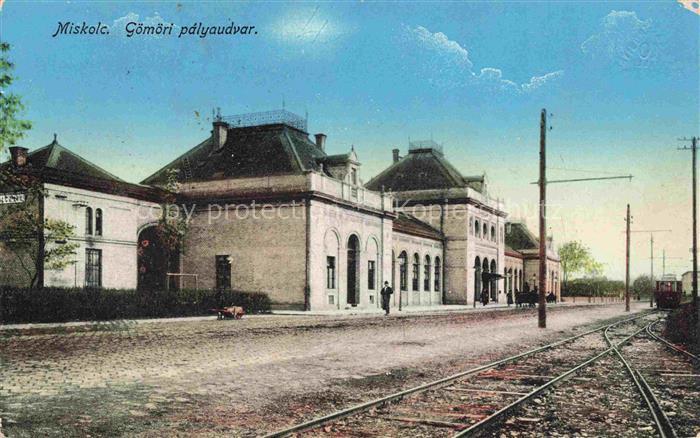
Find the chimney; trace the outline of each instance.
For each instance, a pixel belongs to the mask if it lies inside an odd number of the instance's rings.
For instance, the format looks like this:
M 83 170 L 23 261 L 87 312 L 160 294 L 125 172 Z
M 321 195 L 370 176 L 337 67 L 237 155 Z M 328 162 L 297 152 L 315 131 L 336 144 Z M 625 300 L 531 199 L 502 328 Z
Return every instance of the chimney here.
M 399 155 L 400 150 L 398 149 L 394 149 L 392 150 L 393 156 L 393 162 L 395 163 L 399 161 L 401 157 Z
M 223 147 L 226 142 L 227 138 L 228 126 L 224 121 L 220 120 L 215 120 L 213 123 L 213 131 L 212 131 L 214 143 L 214 149 L 217 150 Z
M 320 150 L 325 151 L 325 142 L 327 137 L 325 134 L 321 133 L 316 133 L 315 136 L 316 145 Z
M 9 148 L 12 164 L 16 167 L 22 167 L 26 166 L 27 162 L 28 154 L 28 148 L 18 146 L 14 146 Z

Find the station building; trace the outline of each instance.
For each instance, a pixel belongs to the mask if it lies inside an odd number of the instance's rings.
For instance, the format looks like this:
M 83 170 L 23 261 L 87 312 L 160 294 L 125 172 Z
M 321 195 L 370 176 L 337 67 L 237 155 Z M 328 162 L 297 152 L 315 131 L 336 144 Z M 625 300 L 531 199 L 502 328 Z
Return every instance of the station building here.
M 67 221 L 76 227 L 75 242 L 80 244 L 73 264 L 61 270 L 42 269 L 42 285 L 124 288 L 174 287 L 225 288 L 269 294 L 275 308 L 318 310 L 369 309 L 380 307 L 379 291 L 386 280 L 394 287 L 393 305 L 426 307 L 447 304 L 473 304 L 485 289 L 493 301 L 505 302 L 507 292 L 521 290 L 525 281 L 537 281 L 537 240 L 522 223 L 510 222 L 503 203 L 489 197 L 484 175 L 465 177 L 449 163 L 440 146 L 431 141 L 411 142 L 404 157 L 394 148 L 390 166 L 364 184 L 360 160 L 354 148 L 343 154 L 328 155 L 324 133 L 309 137 L 305 119 L 285 111 L 226 117 L 216 116 L 211 136 L 137 185 L 125 182 L 54 143 L 30 153 L 25 148 L 13 148 L 11 162 L 3 165 L 16 173 L 33 173 L 47 188 L 39 207 L 44 216 Z M 188 225 L 182 252 L 164 264 L 155 230 L 165 196 L 175 196 Z M 559 294 L 559 260 L 549 241 L 548 289 Z M 178 178 L 176 193 L 165 192 L 168 174 Z M 4 268 L 0 283 L 11 284 L 20 278 Z M 4 266 L 15 263 L 0 251 Z M 5 186 L 3 194 L 21 193 Z

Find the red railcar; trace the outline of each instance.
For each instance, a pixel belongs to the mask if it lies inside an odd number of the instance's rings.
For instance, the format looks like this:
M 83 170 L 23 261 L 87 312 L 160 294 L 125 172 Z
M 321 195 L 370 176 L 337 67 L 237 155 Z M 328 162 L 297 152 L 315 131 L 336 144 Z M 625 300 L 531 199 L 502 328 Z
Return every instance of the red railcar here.
M 680 305 L 682 290 L 682 282 L 674 280 L 661 280 L 656 282 L 655 299 L 657 304 L 657 308 L 664 309 L 676 308 Z

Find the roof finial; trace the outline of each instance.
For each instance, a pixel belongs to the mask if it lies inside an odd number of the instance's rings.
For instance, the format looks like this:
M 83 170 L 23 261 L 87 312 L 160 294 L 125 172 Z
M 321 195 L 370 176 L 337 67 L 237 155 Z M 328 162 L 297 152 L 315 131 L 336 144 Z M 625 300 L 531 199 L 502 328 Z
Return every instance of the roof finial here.
M 53 135 L 54 137 L 53 142 L 56 143 L 57 143 L 57 135 L 55 132 Z

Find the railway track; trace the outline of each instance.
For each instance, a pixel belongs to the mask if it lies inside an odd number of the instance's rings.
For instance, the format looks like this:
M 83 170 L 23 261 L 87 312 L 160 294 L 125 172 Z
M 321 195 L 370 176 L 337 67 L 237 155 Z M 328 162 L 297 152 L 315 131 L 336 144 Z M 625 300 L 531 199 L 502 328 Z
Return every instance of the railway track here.
M 267 437 L 306 436 L 456 436 L 470 436 L 488 431 L 525 403 L 529 402 L 558 383 L 611 353 L 647 328 L 651 313 L 647 313 L 623 320 L 541 347 L 384 397 L 364 403 L 269 434 Z
M 700 357 L 682 349 L 659 336 L 653 329 L 659 320 L 647 324 L 646 331 L 648 337 L 637 339 L 625 349 L 618 349 L 617 353 L 634 379 L 636 384 L 645 397 L 646 402 L 655 419 L 659 435 L 663 437 L 693 436 L 700 435 Z

